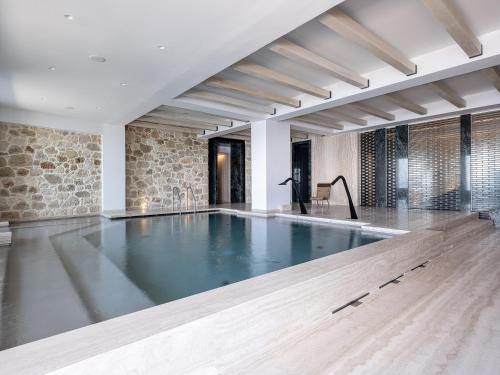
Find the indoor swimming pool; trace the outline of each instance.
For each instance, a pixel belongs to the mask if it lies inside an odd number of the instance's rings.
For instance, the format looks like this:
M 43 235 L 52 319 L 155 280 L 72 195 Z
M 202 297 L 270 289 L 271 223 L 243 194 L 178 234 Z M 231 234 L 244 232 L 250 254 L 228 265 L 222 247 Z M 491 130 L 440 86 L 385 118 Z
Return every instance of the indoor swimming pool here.
M 32 227 L 15 229 L 13 246 L 1 254 L 6 265 L 1 314 L 1 349 L 7 348 L 182 298 L 381 240 L 384 236 L 347 226 L 301 222 L 276 218 L 244 217 L 220 213 L 206 213 L 194 215 L 161 216 L 110 221 L 98 218 L 72 221 L 58 225 L 56 221 L 38 224 Z

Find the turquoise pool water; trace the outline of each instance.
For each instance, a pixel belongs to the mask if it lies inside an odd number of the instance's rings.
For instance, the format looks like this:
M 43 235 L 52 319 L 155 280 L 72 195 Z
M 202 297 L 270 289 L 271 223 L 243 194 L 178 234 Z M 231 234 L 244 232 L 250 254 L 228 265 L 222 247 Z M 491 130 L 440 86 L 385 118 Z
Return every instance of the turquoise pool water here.
M 217 213 L 195 215 L 163 216 L 112 221 L 94 218 L 93 221 L 69 223 L 60 226 L 55 222 L 14 231 L 13 246 L 4 254 L 6 267 L 0 319 L 0 348 L 4 349 L 185 297 L 377 241 L 386 238 L 372 233 L 364 233 L 352 227 L 305 223 L 283 219 L 250 218 Z

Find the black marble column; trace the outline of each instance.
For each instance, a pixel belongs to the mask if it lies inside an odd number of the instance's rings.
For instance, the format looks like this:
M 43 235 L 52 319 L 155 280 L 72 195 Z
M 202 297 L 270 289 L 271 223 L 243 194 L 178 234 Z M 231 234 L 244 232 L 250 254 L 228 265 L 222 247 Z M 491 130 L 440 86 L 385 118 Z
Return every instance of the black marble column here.
M 395 149 L 396 167 L 396 206 L 399 207 L 408 208 L 409 204 L 408 201 L 409 197 L 408 190 L 408 146 L 409 138 L 408 125 L 396 126 L 396 145 Z
M 470 171 L 471 157 L 471 114 L 460 116 L 460 131 L 461 135 L 460 144 L 460 174 L 461 178 L 460 185 L 460 210 L 471 210 L 471 175 Z
M 386 129 L 379 129 L 375 131 L 375 195 L 376 207 L 387 207 L 387 169 L 386 156 Z

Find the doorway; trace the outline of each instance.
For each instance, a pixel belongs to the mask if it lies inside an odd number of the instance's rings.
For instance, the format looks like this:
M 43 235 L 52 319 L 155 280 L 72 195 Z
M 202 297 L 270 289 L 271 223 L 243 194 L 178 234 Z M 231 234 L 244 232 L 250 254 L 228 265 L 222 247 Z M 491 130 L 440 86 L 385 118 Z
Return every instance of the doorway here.
M 214 138 L 209 140 L 209 204 L 239 203 L 245 203 L 245 141 L 239 140 L 220 138 Z
M 227 145 L 219 145 L 217 149 L 217 174 L 216 189 L 217 193 L 216 202 L 219 203 L 231 203 L 231 147 Z
M 304 203 L 310 203 L 311 193 L 311 140 L 296 142 L 292 143 L 292 177 L 297 184 L 299 193 L 301 198 Z M 294 190 L 292 189 L 292 202 L 298 202 L 298 198 Z

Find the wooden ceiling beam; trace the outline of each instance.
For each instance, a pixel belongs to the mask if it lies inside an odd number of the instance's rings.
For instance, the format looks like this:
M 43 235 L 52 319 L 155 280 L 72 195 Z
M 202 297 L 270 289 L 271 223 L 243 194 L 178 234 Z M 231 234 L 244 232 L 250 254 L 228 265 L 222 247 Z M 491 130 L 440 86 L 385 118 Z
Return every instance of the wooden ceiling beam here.
M 280 84 L 310 95 L 323 99 L 327 99 L 331 98 L 331 92 L 315 85 L 294 78 L 263 66 L 257 64 L 246 62 L 241 62 L 232 67 L 237 71 L 248 75 L 254 77 L 271 82 Z
M 272 102 L 279 103 L 291 107 L 295 108 L 299 108 L 301 105 L 301 101 L 294 98 L 281 95 L 274 93 L 269 92 L 260 88 L 240 82 L 217 77 L 213 77 L 206 81 L 205 84 L 211 87 L 239 92 L 240 93 L 254 97 L 271 101 Z
M 379 58 L 392 66 L 407 75 L 411 75 L 417 73 L 417 66 L 411 61 L 403 55 L 403 53 L 383 39 L 338 9 L 334 8 L 319 17 L 319 22 L 335 32 L 366 49 Z
M 201 116 L 194 114 L 185 114 L 177 112 L 169 112 L 163 111 L 155 110 L 146 114 L 148 115 L 155 116 L 163 118 L 168 119 L 176 120 L 186 122 L 192 121 L 209 124 L 221 126 L 232 127 L 234 123 L 230 120 L 224 119 L 219 119 L 211 117 L 205 116 Z
M 344 126 L 341 124 L 339 124 L 327 119 L 315 117 L 314 115 L 304 115 L 306 116 L 301 116 L 294 118 L 288 120 L 292 122 L 295 120 L 304 123 L 323 126 L 329 128 L 339 130 L 343 130 Z
M 423 4 L 428 8 L 436 19 L 440 22 L 455 41 L 470 58 L 476 57 L 482 54 L 482 45 L 481 43 L 468 26 L 463 16 L 451 0 L 422 0 Z
M 188 127 L 202 129 L 216 131 L 218 130 L 218 126 L 216 125 L 209 124 L 192 121 L 183 121 L 175 120 L 157 116 L 147 114 L 140 118 L 139 121 L 160 123 L 160 124 L 177 126 L 184 127 Z
M 153 121 L 138 119 L 126 125 L 128 126 L 134 126 L 146 128 L 152 128 L 162 130 L 185 131 L 189 131 L 196 134 L 204 134 L 204 129 L 192 128 L 181 127 L 177 126 L 158 123 Z
M 330 110 L 326 110 L 318 112 L 317 111 L 317 115 L 328 118 L 334 119 L 340 121 L 344 121 L 352 123 L 358 125 L 362 126 L 366 126 L 367 125 L 367 121 L 363 119 L 360 119 L 345 113 L 340 112 L 336 110 L 328 109 Z
M 190 116 L 217 121 L 229 122 L 234 120 L 237 121 L 242 121 L 238 120 L 224 116 L 216 115 L 208 113 L 202 111 L 194 110 L 178 107 L 174 107 L 162 105 L 155 109 L 154 112 L 171 113 L 181 116 L 186 116 L 186 117 Z
M 500 92 L 500 67 L 497 66 L 495 67 L 488 68 L 483 70 L 484 75 L 489 79 L 498 92 Z
M 369 85 L 369 80 L 365 78 L 353 71 L 318 55 L 302 47 L 283 38 L 282 38 L 267 47 L 272 51 L 294 61 L 319 68 L 327 72 L 338 79 L 360 88 L 367 88 Z
M 262 105 L 254 103 L 240 99 L 214 93 L 207 91 L 193 91 L 185 94 L 183 96 L 196 99 L 227 105 L 248 110 L 253 112 L 273 115 L 277 113 L 274 107 Z
M 439 96 L 453 105 L 458 108 L 462 108 L 466 107 L 466 101 L 457 93 L 444 82 L 442 81 L 433 82 L 428 84 Z
M 383 111 L 364 103 L 360 102 L 355 102 L 357 103 L 351 103 L 348 105 L 356 110 L 360 111 L 379 118 L 390 121 L 394 121 L 395 120 L 395 116 L 393 114 Z
M 427 109 L 417 104 L 398 93 L 389 93 L 391 94 L 386 94 L 385 97 L 386 98 L 391 102 L 396 105 L 407 110 L 420 115 L 424 115 L 427 114 Z

